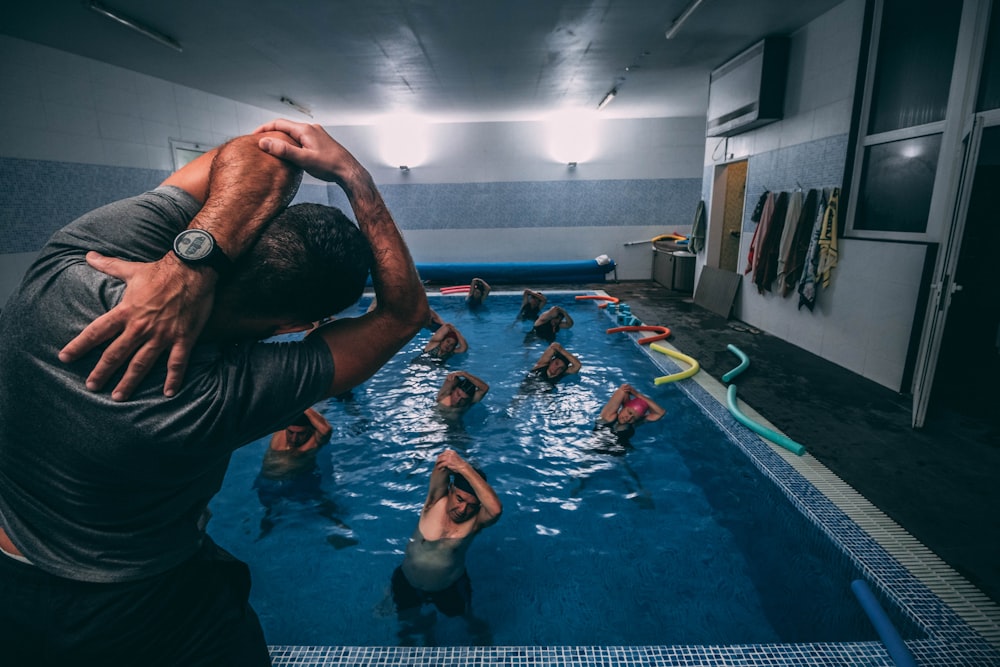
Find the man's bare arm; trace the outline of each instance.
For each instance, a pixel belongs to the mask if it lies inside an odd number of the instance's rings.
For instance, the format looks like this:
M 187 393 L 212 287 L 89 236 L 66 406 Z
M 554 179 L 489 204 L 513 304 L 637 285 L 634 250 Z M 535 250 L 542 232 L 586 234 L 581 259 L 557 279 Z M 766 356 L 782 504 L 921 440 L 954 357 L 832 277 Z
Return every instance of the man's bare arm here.
M 408 249 L 369 172 L 341 145 L 333 139 L 320 126 L 278 120 L 258 128 L 258 132 L 276 131 L 285 132 L 300 144 L 299 148 L 264 137 L 260 142 L 261 149 L 292 162 L 317 178 L 337 183 L 347 195 L 361 231 L 371 246 L 374 258 L 372 273 L 376 307 L 361 317 L 337 319 L 309 335 L 320 335 L 328 346 L 334 361 L 335 375 L 327 394 L 336 395 L 348 390 L 370 377 L 430 321 L 430 311 L 425 292 Z

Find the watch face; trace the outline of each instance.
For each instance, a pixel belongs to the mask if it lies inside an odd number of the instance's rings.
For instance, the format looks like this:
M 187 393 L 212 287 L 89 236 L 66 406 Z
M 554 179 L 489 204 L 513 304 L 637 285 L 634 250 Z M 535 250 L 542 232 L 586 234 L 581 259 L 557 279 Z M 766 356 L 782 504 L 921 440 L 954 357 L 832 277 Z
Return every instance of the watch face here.
M 214 247 L 214 240 L 208 232 L 198 229 L 190 229 L 182 232 L 175 238 L 174 245 L 174 251 L 183 259 L 187 261 L 199 261 L 205 259 L 212 251 Z

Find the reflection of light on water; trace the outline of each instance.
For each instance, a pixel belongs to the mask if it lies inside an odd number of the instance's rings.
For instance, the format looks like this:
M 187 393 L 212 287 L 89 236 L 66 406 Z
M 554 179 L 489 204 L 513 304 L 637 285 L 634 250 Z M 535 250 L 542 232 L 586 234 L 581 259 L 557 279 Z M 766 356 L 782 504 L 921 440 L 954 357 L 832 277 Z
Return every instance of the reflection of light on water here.
M 557 529 L 551 528 L 536 524 L 535 526 L 537 534 L 545 536 L 554 536 L 559 535 L 561 531 Z

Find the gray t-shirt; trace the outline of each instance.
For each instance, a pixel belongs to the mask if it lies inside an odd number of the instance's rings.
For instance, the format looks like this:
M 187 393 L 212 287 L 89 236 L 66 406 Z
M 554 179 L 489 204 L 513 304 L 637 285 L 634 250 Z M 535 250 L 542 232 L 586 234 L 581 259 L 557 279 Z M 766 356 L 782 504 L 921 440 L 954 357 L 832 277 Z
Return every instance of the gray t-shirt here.
M 281 428 L 324 395 L 333 378 L 333 361 L 325 344 L 318 337 L 290 343 L 198 344 L 192 356 L 182 390 L 170 399 L 162 395 L 166 364 L 162 359 L 127 403 L 114 403 L 109 396 L 117 377 L 101 393 L 88 392 L 83 384 L 103 348 L 70 365 L 57 360 L 58 351 L 96 317 L 106 312 L 121 299 L 124 283 L 90 268 L 83 259 L 88 250 L 133 261 L 152 261 L 162 257 L 199 208 L 198 203 L 178 187 L 162 188 L 97 209 L 54 234 L 0 314 L 0 521 L 14 543 L 31 562 L 51 574 L 84 581 L 113 582 L 149 577 L 172 567 L 195 555 L 203 539 L 197 522 L 210 498 L 219 490 L 232 450 Z

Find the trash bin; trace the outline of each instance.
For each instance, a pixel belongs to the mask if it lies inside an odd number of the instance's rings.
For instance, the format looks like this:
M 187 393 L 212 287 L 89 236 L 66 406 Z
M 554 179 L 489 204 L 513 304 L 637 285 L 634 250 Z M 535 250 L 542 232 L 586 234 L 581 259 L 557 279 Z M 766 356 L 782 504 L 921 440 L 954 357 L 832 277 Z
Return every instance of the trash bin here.
M 693 292 L 694 282 L 695 254 L 682 250 L 670 251 L 654 247 L 653 270 L 653 280 L 668 289 L 689 293 Z
M 694 288 L 694 279 L 696 254 L 686 251 L 677 251 L 673 253 L 674 260 L 673 281 L 673 285 L 672 289 L 686 293 L 692 293 Z

